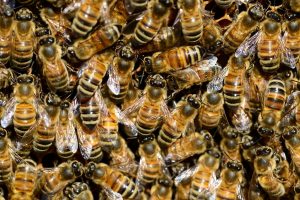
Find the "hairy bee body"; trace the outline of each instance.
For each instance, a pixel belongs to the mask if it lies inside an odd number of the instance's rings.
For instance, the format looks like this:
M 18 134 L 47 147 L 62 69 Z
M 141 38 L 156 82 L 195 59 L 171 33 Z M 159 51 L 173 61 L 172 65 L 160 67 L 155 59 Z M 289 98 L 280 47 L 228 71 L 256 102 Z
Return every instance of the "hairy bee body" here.
M 14 17 L 14 13 L 12 9 L 8 6 L 6 6 L 3 8 L 4 10 L 2 14 L 1 13 L 0 24 L 0 63 L 5 64 L 9 61 L 11 54 L 11 40 L 13 27 Z
M 263 7 L 259 4 L 255 4 L 257 5 L 251 6 L 248 10 L 248 11 L 241 12 L 238 16 L 235 22 L 232 23 L 224 35 L 224 49 L 225 53 L 230 53 L 234 52 L 251 33 L 257 29 L 259 25 L 259 21 L 263 18 L 264 14 Z
M 296 0 L 289 0 L 289 4 L 291 8 L 294 12 L 300 12 L 300 2 Z
M 150 192 L 151 196 L 150 200 L 171 200 L 172 198 L 172 182 L 168 178 L 162 177 L 156 181 L 156 184 L 151 187 L 151 191 Z
M 224 103 L 223 95 L 220 93 L 211 93 L 205 92 L 202 97 L 202 103 L 199 112 L 198 118 L 199 122 L 203 128 L 205 128 L 209 129 L 217 127 L 219 123 L 222 116 L 223 107 Z
M 74 42 L 73 46 L 73 50 L 76 57 L 80 60 L 87 60 L 97 53 L 111 46 L 117 41 L 121 34 L 121 30 L 122 26 L 118 24 L 112 24 L 100 28 L 86 38 L 84 39 L 80 39 Z
M 89 187 L 86 183 L 82 182 L 75 182 L 71 184 L 73 185 L 67 186 L 64 190 L 64 196 L 70 198 L 68 199 L 79 200 L 94 200 L 94 199 L 93 195 Z
M 80 117 L 84 126 L 90 130 L 94 130 L 98 124 L 100 120 L 100 112 L 99 103 L 97 98 L 94 94 L 88 101 L 80 103 L 79 109 L 80 113 Z
M 196 97 L 192 95 L 188 95 L 185 99 L 181 100 L 176 106 L 175 111 L 173 111 L 171 117 L 167 119 L 166 120 L 162 126 L 158 136 L 158 142 L 161 146 L 166 147 L 168 147 L 176 141 L 181 135 L 185 133 L 186 130 L 189 123 L 194 120 L 194 119 L 198 113 L 198 109 L 200 105 L 199 101 Z
M 134 31 L 133 37 L 132 40 L 132 44 L 135 46 L 140 46 L 147 43 L 153 39 L 157 33 L 158 33 L 169 14 L 169 6 L 167 2 L 161 1 L 154 0 L 154 1 L 149 2 L 148 9 L 142 18 L 138 23 Z
M 181 10 L 182 8 L 182 12 L 180 18 L 181 25 L 184 38 L 187 42 L 191 44 L 195 44 L 199 43 L 203 30 L 203 24 L 202 13 L 201 9 L 200 0 L 186 1 L 188 0 L 181 0 L 180 5 Z
M 158 52 L 153 54 L 152 57 L 146 57 L 145 60 L 146 66 L 146 70 L 148 70 L 155 73 L 162 73 L 172 71 L 174 71 L 186 68 L 194 64 L 202 59 L 203 50 L 200 46 L 196 45 L 197 46 L 187 46 L 175 47 L 171 49 L 167 50 L 163 52 Z
M 217 24 L 212 21 L 210 21 L 203 29 L 203 33 L 201 38 L 200 41 L 201 45 L 209 51 L 209 52 L 216 53 L 221 49 L 223 44 L 222 33 L 221 27 Z
M 0 129 L 0 142 L 1 140 L 0 151 L 1 155 L 0 160 L 0 183 L 7 183 L 11 180 L 13 171 L 13 162 L 12 157 L 10 151 L 11 142 L 7 135 L 7 131 L 5 129 L 1 128 Z
M 125 199 L 135 199 L 138 195 L 138 189 L 134 182 L 126 176 L 117 170 L 114 169 L 103 163 L 96 164 L 92 162 L 89 162 L 85 169 L 85 173 L 86 177 L 92 179 L 92 181 L 101 186 L 107 189 L 120 194 Z
M 38 175 L 37 172 L 36 163 L 32 160 L 28 159 L 24 159 L 21 163 L 17 165 L 17 169 L 16 169 L 12 183 L 12 194 L 11 199 L 14 200 L 19 200 L 23 199 L 25 200 L 29 200 L 33 198 L 33 193 L 35 189 L 37 184 L 36 180 Z
M 17 20 L 15 23 L 13 31 L 12 43 L 11 58 L 11 64 L 12 68 L 18 71 L 23 72 L 29 69 L 30 66 L 32 62 L 34 47 L 34 41 L 35 25 L 31 18 L 33 18 L 32 13 L 29 9 L 25 8 L 21 8 L 16 14 L 16 18 Z

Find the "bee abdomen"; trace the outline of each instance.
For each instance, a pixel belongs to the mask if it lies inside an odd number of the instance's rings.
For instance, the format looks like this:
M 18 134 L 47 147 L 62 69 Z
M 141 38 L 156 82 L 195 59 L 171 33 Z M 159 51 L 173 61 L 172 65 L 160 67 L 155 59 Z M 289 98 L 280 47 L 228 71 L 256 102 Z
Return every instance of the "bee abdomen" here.
M 13 119 L 14 128 L 18 136 L 21 137 L 25 134 L 27 130 L 33 126 L 36 122 L 36 111 L 33 105 L 31 104 L 25 103 L 21 103 L 16 105 L 15 111 Z

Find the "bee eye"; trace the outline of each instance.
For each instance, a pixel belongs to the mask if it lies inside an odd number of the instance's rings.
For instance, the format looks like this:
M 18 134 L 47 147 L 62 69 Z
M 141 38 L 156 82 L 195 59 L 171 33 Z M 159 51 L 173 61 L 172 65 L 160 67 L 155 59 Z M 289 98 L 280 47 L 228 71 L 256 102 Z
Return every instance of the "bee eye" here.
M 207 140 L 210 141 L 211 139 L 210 135 L 207 134 L 203 137 Z
M 23 77 L 18 77 L 17 79 L 17 83 L 22 84 L 24 82 Z
M 62 109 L 65 109 L 70 107 L 70 103 L 65 101 L 65 102 L 62 103 L 61 106 Z
M 196 109 L 200 107 L 200 106 L 199 102 L 192 96 L 189 96 L 187 100 L 192 107 L 196 108 Z
M 0 137 L 4 138 L 7 134 L 6 130 L 4 129 L 0 129 Z
M 220 158 L 222 156 L 218 153 L 215 153 L 214 156 L 216 158 Z
M 29 84 L 34 82 L 34 81 L 33 77 L 30 76 L 26 78 L 26 83 L 28 83 Z

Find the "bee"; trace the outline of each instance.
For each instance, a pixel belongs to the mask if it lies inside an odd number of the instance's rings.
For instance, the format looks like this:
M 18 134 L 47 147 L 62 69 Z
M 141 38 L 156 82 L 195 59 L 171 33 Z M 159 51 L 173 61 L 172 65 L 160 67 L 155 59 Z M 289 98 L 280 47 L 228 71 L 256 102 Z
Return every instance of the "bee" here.
M 129 14 L 136 13 L 142 11 L 146 9 L 148 4 L 148 0 L 126 0 L 124 1 L 125 3 L 126 9 Z
M 79 83 L 77 89 L 77 96 L 79 99 L 81 103 L 86 101 L 92 97 L 94 95 L 102 81 L 102 80 L 106 73 L 109 67 L 109 65 L 113 58 L 111 52 L 107 51 L 103 53 L 98 55 L 93 56 L 92 58 L 85 63 L 80 71 L 79 78 L 80 76 Z
M 203 28 L 203 32 L 202 36 L 200 40 L 201 45 L 210 52 L 212 53 L 216 53 L 221 49 L 223 45 L 222 30 L 220 26 L 212 20 L 210 20 L 208 24 Z
M 102 186 L 108 193 L 112 193 L 116 196 L 121 197 L 125 199 L 135 199 L 138 195 L 138 189 L 136 185 L 131 179 L 124 175 L 120 172 L 118 170 L 114 169 L 103 163 L 98 163 L 98 164 L 91 162 L 89 162 L 85 168 L 85 176 L 90 179 L 98 185 Z
M 226 160 L 232 160 L 241 161 L 240 146 L 240 137 L 238 131 L 237 131 L 233 128 L 229 126 L 222 132 L 222 139 L 220 145 L 220 149 L 221 149 L 224 156 L 223 158 Z
M 94 198 L 92 193 L 89 187 L 86 183 L 82 182 L 75 182 L 65 188 L 63 194 L 64 192 L 64 196 L 70 198 L 68 199 L 81 200 L 93 200 Z
M 253 199 L 262 200 L 266 199 L 266 195 L 265 193 L 259 184 L 257 178 L 257 174 L 256 176 L 255 171 L 252 175 L 252 176 L 249 186 L 248 195 L 248 199 Z
M 243 173 L 243 168 L 242 164 L 238 161 L 228 161 L 223 169 L 222 169 L 220 177 L 221 178 L 221 182 L 217 190 L 216 191 L 216 198 L 217 200 L 226 199 L 238 199 L 239 197 L 243 197 L 242 184 L 244 180 Z
M 0 29 L 1 27 L 0 34 L 0 63 L 5 64 L 10 60 L 12 44 L 11 45 L 12 37 L 12 33 L 14 21 L 14 10 L 7 5 L 5 6 L 3 6 L 3 10 L 1 12 L 0 17 L 1 15 L 0 22 Z
M 135 161 L 135 157 L 133 153 L 127 145 L 127 144 L 124 139 L 120 136 L 118 136 L 118 138 L 113 144 L 113 148 L 111 149 L 110 154 L 109 153 L 111 159 L 109 163 L 112 167 L 116 168 L 122 172 L 132 176 L 135 176 L 137 171 L 137 167 L 138 167 Z
M 16 19 L 13 31 L 12 38 L 11 61 L 11 67 L 16 70 L 20 72 L 22 72 L 27 71 L 30 67 L 32 62 L 35 42 L 35 24 L 33 21 L 33 15 L 31 11 L 26 8 L 22 8 L 16 12 Z
M 7 183 L 11 180 L 13 173 L 13 160 L 11 152 L 11 140 L 9 139 L 7 134 L 8 134 L 6 130 L 2 128 L 0 128 L 0 152 L 2 156 L 1 155 L 0 162 L 0 183 Z
M 203 129 L 200 133 L 196 132 L 193 133 L 187 136 L 183 137 L 179 139 L 168 148 L 167 153 L 165 159 L 167 164 L 168 163 L 172 163 L 176 162 L 181 161 L 196 154 L 200 154 L 205 152 L 206 150 L 207 149 L 211 147 L 213 143 L 213 140 L 211 135 L 208 131 L 204 130 Z
M 202 101 L 201 106 L 199 110 L 198 120 L 202 127 L 207 129 L 211 129 L 217 127 L 222 117 L 224 110 L 223 112 L 224 99 L 222 94 L 217 92 L 214 92 L 210 93 L 206 91 L 202 96 Z
M 68 159 L 70 158 L 77 152 L 78 148 L 78 142 L 75 129 L 73 112 L 73 107 L 69 101 L 65 100 L 65 101 L 61 102 L 59 115 L 56 126 L 55 146 L 56 146 L 57 153 L 61 158 Z
M 0 64 L 0 89 L 4 89 L 10 87 L 13 83 L 15 80 L 15 74 L 10 68 L 6 68 Z
M 250 7 L 249 7 L 247 11 L 244 11 L 239 14 L 235 22 L 232 23 L 225 33 L 223 43 L 224 41 L 224 52 L 228 54 L 234 52 L 250 34 L 258 28 L 259 24 L 259 22 L 263 19 L 264 15 L 264 10 L 262 5 L 260 4 L 256 4 Z
M 83 126 L 83 122 L 79 120 L 76 120 L 77 137 L 78 137 L 79 148 L 84 159 L 90 161 L 97 162 L 97 163 L 101 161 L 103 157 L 103 154 L 100 139 L 99 141 L 100 134 L 97 129 L 91 131 Z
M 11 199 L 13 200 L 17 200 L 21 199 L 28 200 L 33 199 L 33 195 L 35 188 L 36 190 L 37 182 L 36 182 L 38 175 L 36 163 L 33 160 L 29 159 L 25 159 L 20 163 L 18 164 L 11 184 L 12 194 Z
M 109 69 L 109 78 L 107 84 L 109 91 L 108 90 L 109 95 L 113 102 L 117 104 L 121 104 L 123 101 L 127 93 L 131 79 L 131 74 L 134 68 L 135 64 L 135 55 L 131 47 L 127 45 L 121 48 L 118 54 L 120 54 L 114 58 L 112 67 L 110 68 Z
M 194 120 L 194 119 L 198 113 L 198 109 L 200 106 L 200 102 L 196 97 L 195 95 L 188 95 L 180 101 L 176 106 L 175 110 L 174 110 L 171 115 L 169 119 L 168 117 L 165 122 L 163 124 L 158 136 L 158 142 L 163 148 L 168 147 L 184 134 L 185 134 L 188 126 L 190 122 Z
M 168 0 L 155 0 L 149 2 L 147 11 L 145 13 L 142 18 L 137 24 L 134 30 L 133 36 L 131 42 L 134 47 L 137 47 L 145 44 L 152 40 L 157 34 L 167 19 L 169 15 L 170 10 L 169 9 L 171 2 Z
M 122 24 L 124 26 L 129 18 L 129 15 L 126 9 L 125 1 L 113 1 L 114 5 L 112 9 L 110 9 L 110 13 L 109 14 L 110 18 L 106 18 L 104 17 L 105 22 L 103 23 L 115 23 Z
M 165 167 L 165 163 L 162 156 L 160 147 L 158 145 L 154 137 L 151 135 L 140 140 L 140 145 L 138 151 L 138 152 L 140 156 L 141 157 L 137 174 L 137 180 L 140 185 L 146 185 L 154 183 L 154 182 L 164 174 Z
M 83 172 L 83 167 L 81 163 L 75 160 L 76 161 L 70 161 L 64 162 L 60 164 L 56 167 L 51 169 L 46 170 L 46 169 L 42 170 L 42 174 L 38 181 L 38 187 L 41 194 L 49 198 L 55 195 L 62 190 L 69 184 L 75 181 L 78 177 L 82 176 Z
M 202 38 L 203 27 L 203 23 L 201 7 L 201 1 L 199 0 L 181 0 L 179 1 L 178 2 L 178 6 L 181 10 L 180 11 L 180 19 L 184 40 L 190 44 L 195 44 L 199 43 L 201 36 Z
M 163 178 L 159 178 L 156 182 L 156 184 L 154 184 L 151 188 L 151 192 L 150 190 L 151 196 L 150 200 L 171 200 L 172 198 L 172 181 L 170 180 L 166 177 L 161 177 Z
M 284 195 L 285 194 L 285 190 L 284 186 L 273 174 L 276 167 L 276 161 L 274 157 L 274 152 L 272 148 L 265 146 L 261 146 L 263 147 L 259 147 L 256 151 L 256 156 L 254 160 L 254 170 L 258 177 L 257 178 L 258 182 L 260 185 L 270 196 L 275 197 L 279 197 Z
M 48 85 L 50 89 L 54 92 L 65 92 L 67 89 L 69 85 L 70 77 L 69 79 L 69 74 L 67 69 L 67 65 L 65 61 L 61 59 L 62 52 L 60 46 L 56 44 L 55 43 L 55 38 L 54 38 L 50 36 L 48 37 L 40 40 L 39 45 L 41 46 L 39 50 L 39 57 L 42 63 L 42 68 L 43 74 L 45 77 Z
M 109 10 L 108 3 L 110 2 L 106 0 L 87 0 L 82 3 L 77 11 L 74 20 L 73 18 L 72 27 L 71 25 L 73 35 L 77 37 L 83 37 L 87 35 L 92 29 L 96 24 L 100 17 L 105 15 Z
M 75 56 L 80 60 L 87 60 L 97 53 L 111 46 L 118 40 L 121 35 L 121 30 L 122 26 L 118 24 L 112 24 L 110 25 L 104 26 L 100 28 L 84 39 L 79 39 L 75 41 L 69 53 L 73 53 L 74 51 Z
M 56 127 L 60 111 L 60 108 L 61 100 L 56 94 L 52 93 L 48 93 L 45 97 L 44 99 L 45 109 L 48 114 L 50 121 L 50 125 L 48 125 L 48 122 L 44 120 L 41 120 L 37 127 L 37 132 L 33 136 L 33 150 L 38 153 L 44 153 L 48 151 L 48 150 L 51 146 L 55 138 L 56 132 Z
M 289 0 L 289 4 L 291 8 L 293 11 L 298 13 L 299 11 L 300 13 L 300 5 L 299 1 L 295 0 Z
M 171 71 L 175 71 L 186 68 L 202 60 L 202 58 L 204 50 L 200 46 L 196 45 L 197 46 L 187 46 L 175 47 L 171 49 L 167 50 L 163 52 L 158 52 L 154 53 L 151 57 L 147 56 L 144 59 L 145 70 L 149 72 L 158 73 L 162 73 Z
M 216 76 L 219 71 L 221 71 L 221 67 L 217 64 L 217 57 L 213 57 L 198 62 L 194 64 L 187 68 L 180 70 L 172 72 L 170 72 L 170 76 L 168 80 L 168 84 L 170 89 L 179 90 L 185 89 L 193 86 L 194 85 L 199 85 L 206 82 L 210 81 Z

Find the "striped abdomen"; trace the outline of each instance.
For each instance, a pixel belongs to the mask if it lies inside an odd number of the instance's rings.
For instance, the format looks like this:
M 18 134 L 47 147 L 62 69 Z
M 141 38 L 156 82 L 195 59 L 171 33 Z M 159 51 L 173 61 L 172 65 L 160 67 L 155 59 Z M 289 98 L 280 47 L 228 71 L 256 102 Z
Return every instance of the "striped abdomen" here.
M 11 36 L 10 34 L 7 36 L 0 36 L 0 62 L 4 64 L 5 64 L 9 61 L 11 53 Z
M 7 147 L 4 151 L 0 151 L 1 155 L 0 160 L 0 183 L 7 182 L 11 180 L 12 176 L 13 169 L 12 162 L 12 158 L 8 148 Z
M 48 150 L 51 146 L 55 138 L 56 130 L 56 123 L 54 122 L 53 121 L 49 127 L 47 126 L 46 125 L 44 121 L 43 121 L 38 125 L 37 130 L 37 132 L 34 136 L 33 146 L 33 150 L 38 153 L 43 153 L 48 151 Z
M 230 69 L 229 73 L 228 74 L 225 78 L 224 81 L 224 85 L 223 89 L 224 93 L 224 102 L 227 106 L 234 107 L 238 107 L 240 104 L 241 103 L 244 92 L 244 87 L 243 76 L 241 72 L 241 70 Z
M 34 46 L 33 39 L 32 41 L 30 37 L 28 40 L 25 36 L 25 40 L 24 38 L 14 38 L 12 46 L 11 57 L 11 66 L 16 70 L 22 72 L 26 71 L 30 66 L 32 61 L 33 55 Z
M 141 181 L 145 184 L 153 183 L 154 181 L 162 175 L 161 172 L 161 162 L 155 154 L 153 157 L 147 157 L 143 158 L 145 159 L 144 167 L 143 165 L 141 172 L 140 170 L 138 173 L 141 173 Z
M 90 130 L 94 130 L 98 123 L 99 123 L 100 117 L 100 112 L 99 103 L 94 95 L 93 97 L 86 102 L 80 104 L 79 111 L 80 109 L 80 117 L 84 126 Z
M 210 170 L 208 169 L 202 169 L 195 173 L 192 179 L 191 186 L 189 193 L 189 199 L 194 200 L 201 198 L 207 198 L 209 195 L 209 189 L 212 176 L 212 174 Z
M 299 29 L 298 33 L 288 33 L 286 38 L 285 39 L 285 47 L 290 50 L 294 57 L 296 61 L 297 62 L 299 58 L 300 54 L 300 31 Z M 290 63 L 289 57 L 288 59 L 285 55 L 286 54 L 283 54 L 283 58 L 282 62 L 287 65 L 291 64 Z M 300 20 L 298 20 L 298 24 L 300 21 Z
M 36 123 L 36 117 L 37 115 L 36 110 L 33 104 L 25 103 L 17 103 L 16 105 L 13 119 L 14 129 L 18 137 L 22 138 L 27 131 Z
M 264 99 L 264 111 L 270 110 L 273 111 L 282 111 L 284 107 L 286 98 L 286 92 L 285 83 L 279 78 L 274 78 L 269 81 L 269 82 L 266 93 Z

